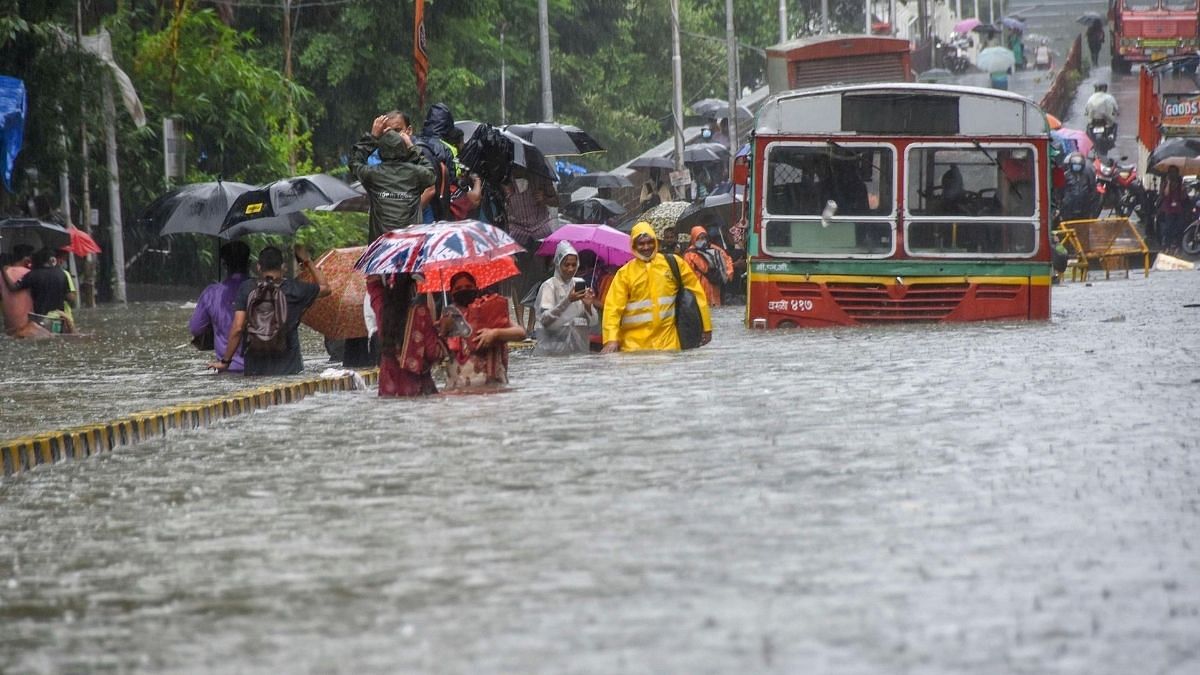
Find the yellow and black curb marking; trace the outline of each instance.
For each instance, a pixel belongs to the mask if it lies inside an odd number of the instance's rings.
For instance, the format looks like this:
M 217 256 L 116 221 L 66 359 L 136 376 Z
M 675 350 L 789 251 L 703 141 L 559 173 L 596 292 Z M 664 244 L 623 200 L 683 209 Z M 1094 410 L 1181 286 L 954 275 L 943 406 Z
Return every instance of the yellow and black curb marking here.
M 0 442 L 0 462 L 3 468 L 2 476 L 10 476 L 39 465 L 69 460 L 77 460 L 145 440 L 164 436 L 170 431 L 200 428 L 226 418 L 265 408 L 299 401 L 312 394 L 351 390 L 355 388 L 354 376 L 347 375 L 339 378 L 320 378 L 263 387 L 234 393 L 206 401 L 184 404 L 156 410 L 136 413 L 106 423 L 69 428 Z M 358 372 L 369 385 L 377 383 L 378 369 Z

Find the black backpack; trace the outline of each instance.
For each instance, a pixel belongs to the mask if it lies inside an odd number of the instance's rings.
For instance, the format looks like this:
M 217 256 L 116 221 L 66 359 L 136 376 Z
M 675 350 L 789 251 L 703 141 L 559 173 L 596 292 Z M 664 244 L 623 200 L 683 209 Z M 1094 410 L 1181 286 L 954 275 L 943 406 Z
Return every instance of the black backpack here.
M 244 348 L 245 353 L 258 356 L 265 356 L 283 354 L 287 349 L 287 304 L 285 294 L 279 283 L 269 278 L 263 278 L 249 294 L 247 300 Z
M 447 220 L 451 219 L 450 206 L 451 182 L 454 178 L 454 158 L 450 151 L 442 141 L 436 138 L 424 136 L 414 139 L 414 146 L 420 150 L 430 165 L 435 175 L 435 198 L 429 203 L 434 212 L 435 220 Z

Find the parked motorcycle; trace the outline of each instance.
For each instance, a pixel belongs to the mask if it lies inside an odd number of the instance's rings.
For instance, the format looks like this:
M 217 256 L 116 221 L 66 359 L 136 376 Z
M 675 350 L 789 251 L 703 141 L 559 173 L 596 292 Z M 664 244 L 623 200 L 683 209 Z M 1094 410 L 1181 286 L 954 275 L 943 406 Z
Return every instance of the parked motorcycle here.
M 1184 252 L 1191 256 L 1200 255 L 1200 220 L 1194 220 L 1184 231 L 1182 236 L 1181 247 Z
M 967 36 L 955 33 L 948 39 L 944 41 L 939 41 L 938 47 L 942 62 L 944 67 L 955 73 L 963 73 L 971 67 L 971 62 L 966 51 L 972 46 L 971 39 Z
M 1100 156 L 1094 159 L 1093 167 L 1096 178 L 1096 189 L 1100 197 L 1097 214 L 1106 209 L 1119 216 L 1126 217 L 1134 214 L 1146 229 L 1152 230 L 1152 221 L 1154 214 L 1154 202 L 1139 180 L 1135 164 L 1124 162 L 1129 158 L 1122 156 L 1119 162 L 1105 156 Z
M 1104 123 L 1099 121 L 1093 121 L 1087 125 L 1086 133 L 1093 144 L 1093 153 L 1098 157 L 1104 157 L 1115 145 L 1116 140 L 1117 126 L 1115 122 Z

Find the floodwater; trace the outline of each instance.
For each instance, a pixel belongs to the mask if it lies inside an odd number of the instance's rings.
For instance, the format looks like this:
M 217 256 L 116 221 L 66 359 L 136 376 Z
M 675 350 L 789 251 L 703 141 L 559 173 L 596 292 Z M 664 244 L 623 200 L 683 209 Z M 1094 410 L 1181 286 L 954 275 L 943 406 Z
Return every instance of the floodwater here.
M 1200 399 L 1200 340 L 1200 274 L 1178 272 L 1054 288 L 1053 322 L 752 333 L 741 327 L 738 307 L 717 311 L 715 342 L 695 353 L 546 359 L 514 354 L 511 392 L 383 402 L 368 391 L 321 395 L 80 462 L 43 467 L 0 483 L 0 672 L 479 673 L 1200 673 L 1200 456 L 1195 413 Z M 89 342 L 28 345 L 0 341 L 5 431 L 53 427 L 246 386 L 241 380 L 200 376 L 201 356 L 176 346 L 187 312 L 166 304 L 85 313 L 98 336 Z M 52 385 L 22 383 L 13 370 L 26 368 Z

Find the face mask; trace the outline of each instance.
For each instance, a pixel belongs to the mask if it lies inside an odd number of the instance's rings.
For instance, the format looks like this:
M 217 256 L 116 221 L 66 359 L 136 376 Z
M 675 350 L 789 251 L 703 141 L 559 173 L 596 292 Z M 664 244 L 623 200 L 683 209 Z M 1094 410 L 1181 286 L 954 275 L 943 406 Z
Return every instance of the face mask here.
M 514 179 L 514 184 L 518 192 L 523 193 L 528 189 L 528 180 L 523 178 Z
M 702 130 L 701 134 L 702 138 L 706 139 L 710 139 L 712 136 L 712 130 L 707 128 Z
M 697 249 L 703 250 L 708 248 L 709 244 L 708 240 L 704 239 L 701 239 L 696 242 Z
M 462 306 L 469 306 L 478 296 L 478 289 L 462 289 L 464 290 L 455 291 L 451 296 L 455 304 Z
M 1083 168 L 1084 167 L 1080 164 L 1071 164 L 1070 167 L 1072 172 L 1081 172 Z

